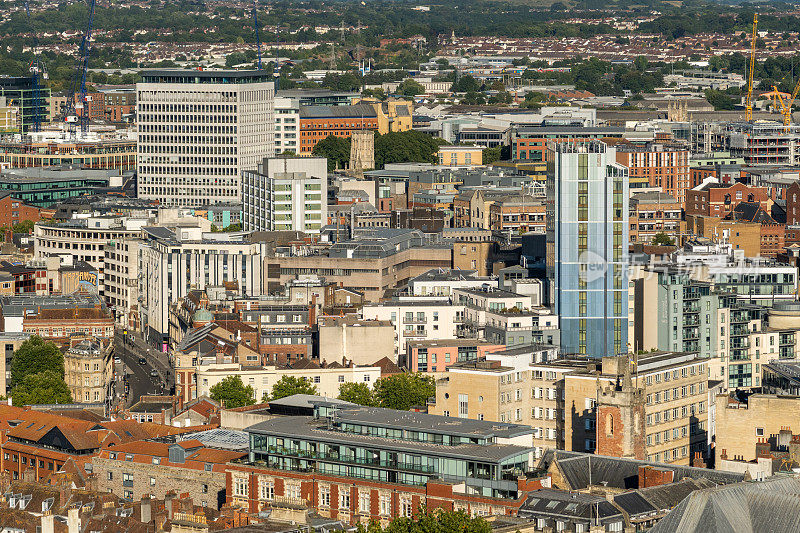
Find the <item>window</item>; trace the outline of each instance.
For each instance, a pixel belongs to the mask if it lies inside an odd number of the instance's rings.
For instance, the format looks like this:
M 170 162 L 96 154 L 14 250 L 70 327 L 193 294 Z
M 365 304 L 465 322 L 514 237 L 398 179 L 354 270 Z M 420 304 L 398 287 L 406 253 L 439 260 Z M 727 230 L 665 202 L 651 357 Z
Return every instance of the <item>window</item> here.
M 459 403 L 459 418 L 468 418 L 468 395 L 460 393 L 458 397 Z
M 208 485 L 206 484 L 202 484 L 201 491 L 202 493 L 207 494 L 209 489 Z
M 233 495 L 236 497 L 247 497 L 249 493 L 248 486 L 247 478 L 243 477 L 235 477 L 233 483 Z
M 108 471 L 107 474 L 107 480 L 109 481 L 113 481 L 113 473 L 112 471 Z
M 330 507 L 330 487 L 321 487 L 319 497 L 319 505 L 322 507 Z
M 339 510 L 345 510 L 349 511 L 351 506 L 351 498 L 350 491 L 348 487 L 339 487 Z
M 259 499 L 264 500 L 273 500 L 275 496 L 274 489 L 274 482 L 270 480 L 265 480 L 261 479 L 259 483 Z
M 371 514 L 371 498 L 369 492 L 359 492 L 359 512 L 363 514 Z
M 389 494 L 381 494 L 379 501 L 379 512 L 381 516 L 391 516 L 391 502 Z
M 149 479 L 150 483 L 150 486 L 155 486 L 156 482 L 156 478 L 151 476 Z

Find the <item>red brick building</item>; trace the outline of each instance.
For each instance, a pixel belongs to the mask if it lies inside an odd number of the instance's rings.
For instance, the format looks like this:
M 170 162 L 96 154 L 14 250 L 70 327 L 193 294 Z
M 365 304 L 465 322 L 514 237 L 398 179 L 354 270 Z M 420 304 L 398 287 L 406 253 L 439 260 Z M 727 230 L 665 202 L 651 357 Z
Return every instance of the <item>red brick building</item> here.
M 368 104 L 358 104 L 349 106 L 300 106 L 300 153 L 306 155 L 311 154 L 316 143 L 331 135 L 344 138 L 349 138 L 353 131 L 364 130 L 362 129 L 378 131 L 378 117 L 374 108 Z
M 739 182 L 729 185 L 710 182 L 694 188 L 686 192 L 685 215 L 699 215 L 725 218 L 740 203 L 744 202 L 751 203 L 758 203 L 762 209 L 769 213 L 772 202 L 770 195 L 770 189 L 766 187 L 752 187 Z
M 10 228 L 14 225 L 24 221 L 29 221 L 36 222 L 42 217 L 40 208 L 28 205 L 16 198 L 12 197 L 11 193 L 6 191 L 5 195 L 0 197 L 0 228 Z
M 644 144 L 637 144 L 629 143 L 616 145 L 616 161 L 628 168 L 632 191 L 636 186 L 660 187 L 665 192 L 680 202 L 684 202 L 687 190 L 691 188 L 691 184 L 689 168 L 689 150 L 683 145 L 672 143 L 649 142 Z

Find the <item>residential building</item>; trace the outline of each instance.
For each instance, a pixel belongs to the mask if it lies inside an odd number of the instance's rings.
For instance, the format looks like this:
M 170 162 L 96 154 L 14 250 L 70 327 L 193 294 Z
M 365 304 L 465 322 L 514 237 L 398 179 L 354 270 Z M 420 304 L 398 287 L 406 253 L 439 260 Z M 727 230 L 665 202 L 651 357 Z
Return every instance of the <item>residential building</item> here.
M 584 143 L 591 140 L 614 139 L 621 139 L 625 128 L 609 127 L 560 126 L 528 126 L 511 129 L 511 141 L 512 159 L 530 161 L 546 161 L 547 144 L 552 141 L 570 143 Z M 609 159 L 610 164 L 616 159 Z
M 35 222 L 40 220 L 43 214 L 41 209 L 35 206 L 29 205 L 13 195 L 11 192 L 0 192 L 0 228 L 11 228 L 15 225 L 25 221 Z
M 691 188 L 689 166 L 689 152 L 688 147 L 682 144 L 655 142 L 646 143 L 622 143 L 616 145 L 616 161 L 628 168 L 631 190 L 648 187 L 658 187 L 663 192 L 671 196 L 682 205 L 686 199 L 686 191 Z
M 103 403 L 111 400 L 111 387 L 114 380 L 113 357 L 113 346 L 110 338 L 98 339 L 90 337 L 81 339 L 73 337 L 69 339 L 70 346 L 64 355 L 65 381 L 70 390 L 74 403 Z
M 459 145 L 453 146 L 447 145 L 439 148 L 437 154 L 438 164 L 453 167 L 465 167 L 478 166 L 482 165 L 482 148 L 478 146 L 463 146 Z
M 300 151 L 300 98 L 284 96 L 282 94 L 275 97 L 275 126 L 274 130 L 275 140 L 275 156 L 290 152 L 299 155 Z
M 587 143 L 550 143 L 548 155 L 552 157 L 553 171 L 548 173 L 547 192 L 547 251 L 546 264 L 554 313 L 558 315 L 562 350 L 568 354 L 591 355 L 595 357 L 628 353 L 628 304 L 628 276 L 627 259 L 629 236 L 628 215 L 628 179 L 627 168 L 615 162 L 614 148 L 593 140 Z
M 265 158 L 258 166 L 257 170 L 245 170 L 242 174 L 243 226 L 246 231 L 282 231 L 289 230 L 310 233 L 318 233 L 327 220 L 327 160 L 323 158 L 299 158 L 282 157 L 278 158 Z
M 455 268 L 450 269 L 441 268 L 430 270 L 408 281 L 408 293 L 412 296 L 434 296 L 444 298 L 452 298 L 454 289 L 463 288 L 473 288 L 492 287 L 497 288 L 498 280 L 494 277 L 480 275 L 474 270 Z
M 420 505 L 432 509 L 447 505 L 477 515 L 514 515 L 526 490 L 541 487 L 541 480 L 524 474 L 531 470 L 530 428 L 520 425 L 442 417 L 418 413 L 336 404 L 320 399 L 313 402 L 313 410 L 309 416 L 276 416 L 247 428 L 252 438 L 248 464 L 232 465 L 229 470 L 228 503 L 242 505 L 254 512 L 276 500 L 286 499 L 304 504 L 324 516 L 331 516 L 352 524 L 374 520 L 385 523 L 399 516 L 410 517 Z M 369 435 L 369 446 L 365 443 L 363 435 Z M 431 492 L 433 482 L 439 488 Z M 307 472 L 314 471 L 313 479 Z
M 727 145 L 732 157 L 742 157 L 746 165 L 773 165 L 794 166 L 797 162 L 796 151 L 794 147 L 800 138 L 800 127 L 793 125 L 785 127 L 778 121 L 757 121 L 753 122 L 737 122 L 729 124 L 725 132 Z
M 650 244 L 656 234 L 664 233 L 670 237 L 677 245 L 681 245 L 686 239 L 686 225 L 683 219 L 682 203 L 669 194 L 659 191 L 634 193 L 633 191 L 629 202 L 630 242 L 637 243 Z
M 734 208 L 741 202 L 758 203 L 760 207 L 769 213 L 771 205 L 770 189 L 766 187 L 752 187 L 739 182 L 728 185 L 722 184 L 716 180 L 707 180 L 686 193 L 685 211 L 687 215 L 699 215 L 723 218 L 733 212 Z
M 298 253 L 281 251 L 264 259 L 264 287 L 268 292 L 277 289 L 291 280 L 310 275 L 323 277 L 329 282 L 363 293 L 365 300 L 375 302 L 407 284 L 408 280 L 433 268 L 450 268 L 452 263 L 450 246 L 428 244 L 424 234 L 418 230 L 375 228 L 354 230 L 352 239 L 339 241 L 329 248 L 310 255 L 302 250 Z
M 532 232 L 545 233 L 546 227 L 546 212 L 544 198 L 523 193 L 515 195 L 512 194 L 495 199 L 489 206 L 489 229 L 510 234 L 521 234 Z
M 169 342 L 169 310 L 172 303 L 183 297 L 193 288 L 203 289 L 210 286 L 233 286 L 236 293 L 243 297 L 264 294 L 262 266 L 266 252 L 266 243 L 232 238 L 230 234 L 219 234 L 229 240 L 219 240 L 204 232 L 202 226 L 186 227 L 145 226 L 142 230 L 142 242 L 140 249 L 139 293 L 140 297 L 140 319 L 141 327 L 149 341 L 165 351 Z
M 142 240 L 134 237 L 125 237 L 117 240 L 109 241 L 103 248 L 103 288 L 106 301 L 113 311 L 116 321 L 124 328 L 140 330 L 139 315 L 139 257 Z
M 317 359 L 322 362 L 346 364 L 350 363 L 361 366 L 370 365 L 385 357 L 396 362 L 396 354 L 394 341 L 395 327 L 391 322 L 379 320 L 364 320 L 351 316 L 341 317 L 320 317 L 317 326 L 318 338 L 317 347 L 319 353 Z
M 4 349 L 3 353 L 4 355 L 0 360 L 0 392 L 9 398 L 11 389 L 11 372 L 10 370 L 14 352 L 26 341 L 32 336 L 28 333 L 14 332 L 0 332 L 0 342 Z
M 197 206 L 218 203 L 235 203 L 241 200 L 240 176 L 243 170 L 255 168 L 259 161 L 274 154 L 273 116 L 274 110 L 274 85 L 269 74 L 262 71 L 154 70 L 145 73 L 136 90 L 138 139 L 137 166 L 137 196 L 169 206 Z
M 483 361 L 489 353 L 505 350 L 506 346 L 473 339 L 454 339 L 407 341 L 407 353 L 406 368 L 412 372 L 445 372 L 450 366 L 465 362 Z
M 110 492 L 130 500 L 139 500 L 148 495 L 158 498 L 165 498 L 168 493 L 178 487 L 194 501 L 212 509 L 219 509 L 225 502 L 226 464 L 247 456 L 247 436 L 243 432 L 221 429 L 214 429 L 208 431 L 183 435 L 179 438 L 163 437 L 150 440 L 135 441 L 102 448 L 96 456 L 90 459 L 91 471 L 97 479 L 97 489 Z

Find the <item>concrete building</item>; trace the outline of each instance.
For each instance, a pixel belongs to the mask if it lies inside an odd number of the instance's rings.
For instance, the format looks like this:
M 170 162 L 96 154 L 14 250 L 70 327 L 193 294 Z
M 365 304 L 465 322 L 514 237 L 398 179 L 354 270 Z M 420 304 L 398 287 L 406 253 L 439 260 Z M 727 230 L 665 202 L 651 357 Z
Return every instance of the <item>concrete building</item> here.
M 266 158 L 258 164 L 257 170 L 244 170 L 242 176 L 243 226 L 246 231 L 299 231 L 309 233 L 318 233 L 327 220 L 327 160 L 323 158 L 299 158 L 281 157 L 279 158 Z
M 451 167 L 469 167 L 482 165 L 482 148 L 478 146 L 441 146 L 436 155 L 439 164 Z
M 444 372 L 450 367 L 457 364 L 482 360 L 490 353 L 505 350 L 506 346 L 473 339 L 455 339 L 408 341 L 407 348 L 406 368 L 413 372 Z
M 800 126 L 792 125 L 785 127 L 777 121 L 756 121 L 751 123 L 739 122 L 729 124 L 725 132 L 727 146 L 732 157 L 742 157 L 747 165 L 771 165 L 794 166 L 797 162 L 797 144 L 800 139 Z
M 286 153 L 300 154 L 300 101 L 298 98 L 279 95 L 275 97 L 274 101 L 275 105 L 275 125 L 274 129 L 275 143 L 275 155 L 277 156 Z
M 20 125 L 19 132 L 26 134 L 31 131 L 35 123 L 42 124 L 48 121 L 48 109 L 51 89 L 46 86 L 39 87 L 39 99 L 37 103 L 34 98 L 35 90 L 32 76 L 13 77 L 3 75 L 0 79 L 0 92 L 7 98 L 11 99 L 19 109 L 18 118 Z
M 136 169 L 137 144 L 135 140 L 115 138 L 92 138 L 68 142 L 52 140 L 33 141 L 26 139 L 21 142 L 0 142 L 0 165 L 13 168 L 44 167 L 56 165 L 76 165 L 88 167 L 94 169 L 118 169 L 122 171 L 132 171 Z
M 111 340 L 107 338 L 103 340 L 91 338 L 80 339 L 70 339 L 70 346 L 64 355 L 64 365 L 65 369 L 64 380 L 69 388 L 74 402 L 79 403 L 103 403 L 111 401 L 111 386 L 114 380 L 113 357 L 113 348 Z
M 520 127 L 511 129 L 511 139 L 512 159 L 530 161 L 546 161 L 547 144 L 553 141 L 571 143 L 584 143 L 588 141 L 606 139 L 604 138 L 621 139 L 625 128 L 609 127 L 564 126 L 552 126 Z M 615 160 L 611 159 L 609 163 Z
M 371 365 L 385 357 L 395 362 L 397 356 L 394 343 L 395 329 L 391 322 L 378 320 L 361 320 L 354 317 L 322 317 L 317 324 L 318 338 L 319 361 L 342 363 L 344 360 L 360 366 Z
M 11 375 L 10 371 L 13 354 L 21 345 L 31 337 L 29 333 L 13 332 L 0 332 L 0 343 L 4 347 L 3 356 L 0 360 L 0 388 L 0 393 L 8 397 L 10 396 L 11 388 Z
M 226 234 L 206 234 L 201 226 L 188 227 L 179 225 L 171 228 L 163 226 L 147 226 L 142 229 L 142 243 L 140 249 L 139 295 L 141 304 L 140 311 L 141 327 L 149 341 L 160 349 L 166 350 L 169 342 L 169 310 L 172 303 L 194 288 L 203 289 L 210 286 L 228 286 L 240 296 L 253 296 L 264 294 L 264 274 L 262 270 L 267 246 L 265 242 L 251 242 Z
M 659 233 L 666 233 L 677 245 L 681 245 L 686 239 L 686 225 L 683 220 L 683 212 L 682 203 L 669 194 L 659 191 L 634 193 L 633 191 L 629 202 L 630 242 L 648 244 L 652 243 L 655 235 Z
M 547 241 L 546 266 L 554 312 L 558 315 L 562 347 L 565 353 L 600 357 L 628 352 L 628 329 L 627 320 L 628 282 L 627 259 L 629 237 L 628 216 L 628 169 L 616 162 L 614 149 L 601 142 L 594 141 L 585 143 L 550 143 L 548 154 L 552 157 L 553 171 L 548 173 L 547 189 Z
M 103 249 L 103 286 L 105 299 L 112 310 L 116 320 L 123 328 L 138 330 L 140 326 L 139 321 L 139 257 L 142 239 L 131 237 L 108 242 Z
M 0 172 L 0 191 L 6 191 L 18 199 L 36 207 L 45 208 L 86 195 L 97 194 L 113 190 L 121 190 L 124 177 L 118 168 L 103 169 L 95 168 L 82 168 L 82 165 L 65 165 L 52 167 L 10 168 Z
M 242 171 L 254 168 L 263 158 L 274 156 L 274 85 L 269 75 L 261 71 L 239 71 L 156 70 L 145 72 L 142 82 L 137 83 L 137 111 L 138 141 L 137 166 L 137 197 L 158 201 L 165 206 L 191 206 L 238 202 L 241 198 L 240 178 Z

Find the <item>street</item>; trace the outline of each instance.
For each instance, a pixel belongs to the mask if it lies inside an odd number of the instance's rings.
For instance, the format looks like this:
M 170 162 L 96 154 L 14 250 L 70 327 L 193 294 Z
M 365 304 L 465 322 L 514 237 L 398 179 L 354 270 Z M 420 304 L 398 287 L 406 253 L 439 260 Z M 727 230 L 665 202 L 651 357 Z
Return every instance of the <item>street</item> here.
M 135 337 L 132 343 L 129 335 L 123 334 L 123 330 L 118 330 L 115 334 L 115 356 L 121 360 L 122 364 L 116 365 L 120 374 L 127 377 L 128 390 L 125 405 L 129 406 L 138 401 L 141 396 L 149 394 L 169 394 L 172 385 L 166 383 L 165 377 L 171 377 L 171 370 L 167 359 L 167 355 L 150 350 L 139 338 Z M 116 390 L 121 395 L 125 393 L 125 384 L 120 384 Z M 153 370 L 159 373 L 157 377 L 150 375 Z M 139 358 L 144 358 L 145 364 L 139 364 Z

